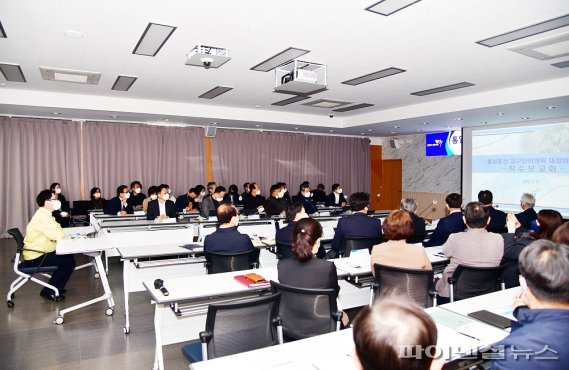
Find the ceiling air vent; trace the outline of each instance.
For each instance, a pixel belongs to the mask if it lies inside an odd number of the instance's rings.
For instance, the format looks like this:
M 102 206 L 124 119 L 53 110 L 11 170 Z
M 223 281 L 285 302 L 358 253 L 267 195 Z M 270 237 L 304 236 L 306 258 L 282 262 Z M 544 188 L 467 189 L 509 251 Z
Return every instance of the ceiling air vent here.
M 61 69 L 46 67 L 40 67 L 40 71 L 41 75 L 44 80 L 52 81 L 67 82 L 85 84 L 98 84 L 101 76 L 101 72 L 96 72 L 73 70 Z
M 509 49 L 515 52 L 534 58 L 541 60 L 548 60 L 569 55 L 569 33 L 543 39 L 533 42 L 515 46 Z

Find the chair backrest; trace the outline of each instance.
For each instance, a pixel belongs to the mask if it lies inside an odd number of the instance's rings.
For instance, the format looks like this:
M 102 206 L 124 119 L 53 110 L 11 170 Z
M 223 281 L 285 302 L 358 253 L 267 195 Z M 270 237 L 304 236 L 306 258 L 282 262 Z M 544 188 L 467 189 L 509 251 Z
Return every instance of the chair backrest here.
M 283 334 L 288 337 L 294 339 L 301 339 L 332 332 L 338 329 L 338 320 L 341 318 L 337 308 L 337 293 L 335 289 L 315 289 L 299 288 L 286 285 L 271 281 L 273 292 L 277 292 L 281 294 L 281 300 L 279 312 L 283 325 Z
M 12 236 L 15 240 L 17 244 L 17 252 L 20 253 L 22 252 L 24 245 L 24 237 L 19 229 L 20 228 L 12 228 L 7 231 L 8 234 Z
M 280 294 L 272 294 L 236 302 L 220 304 L 211 304 L 208 308 L 206 323 L 206 333 L 211 337 L 207 343 L 207 358 L 211 359 L 271 346 L 278 343 L 277 323 L 279 310 Z
M 493 292 L 500 290 L 503 269 L 500 267 L 471 267 L 462 265 L 458 265 L 451 278 L 453 282 L 453 289 L 454 301 L 473 297 Z
M 372 247 L 377 244 L 380 244 L 382 241 L 381 237 L 350 237 L 346 236 L 342 238 L 341 245 L 341 254 L 345 257 L 349 257 L 352 250 L 363 249 L 367 248 L 371 252 Z
M 375 281 L 378 283 L 378 292 L 377 296 L 381 295 L 382 291 L 405 296 L 412 300 L 423 307 L 431 307 L 433 303 L 432 297 L 430 293 L 433 291 L 433 270 L 399 268 L 395 267 L 378 264 L 374 264 Z
M 93 202 L 89 200 L 79 200 L 77 201 L 73 201 L 73 206 L 72 211 L 73 215 L 77 216 L 82 215 L 87 215 L 89 210 L 93 208 Z
M 210 252 L 206 252 L 206 258 L 210 261 L 208 269 L 208 274 L 212 274 L 250 269 L 254 258 L 253 255 L 255 251 L 250 251 L 231 254 L 226 254 Z
M 277 258 L 280 259 L 292 258 L 292 245 L 288 243 L 281 242 L 277 240 L 276 243 L 276 250 Z

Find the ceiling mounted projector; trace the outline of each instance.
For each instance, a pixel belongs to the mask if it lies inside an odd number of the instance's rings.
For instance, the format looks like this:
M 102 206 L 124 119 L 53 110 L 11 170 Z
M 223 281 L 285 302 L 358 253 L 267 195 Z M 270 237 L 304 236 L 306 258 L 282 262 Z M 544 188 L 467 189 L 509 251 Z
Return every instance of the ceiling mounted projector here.
M 218 68 L 230 60 L 229 53 L 229 49 L 218 47 L 203 45 L 200 44 L 194 47 L 187 55 L 187 60 L 185 64 L 188 65 L 202 67 L 206 69 L 213 68 Z

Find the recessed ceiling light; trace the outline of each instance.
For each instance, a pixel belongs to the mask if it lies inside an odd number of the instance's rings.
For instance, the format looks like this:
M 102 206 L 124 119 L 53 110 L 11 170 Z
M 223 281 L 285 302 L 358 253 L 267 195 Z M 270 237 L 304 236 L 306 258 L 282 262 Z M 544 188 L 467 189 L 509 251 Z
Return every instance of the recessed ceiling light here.
M 309 52 L 310 51 L 293 47 L 289 47 L 281 52 L 254 66 L 250 69 L 253 70 L 267 72 L 290 61 L 299 57 Z
M 212 89 L 200 95 L 199 98 L 209 99 L 213 99 L 220 95 L 221 95 L 233 89 L 232 87 L 222 86 L 217 86 Z
M 506 114 L 505 112 L 498 112 L 497 114 L 498 116 L 502 116 Z
M 396 126 L 398 125 L 392 127 L 395 129 L 401 128 L 399 127 L 401 126 Z
M 371 132 L 373 131 L 373 129 L 369 129 L 366 131 Z
M 364 9 L 371 12 L 386 16 L 388 16 L 420 1 L 421 0 L 382 0 Z
M 360 135 L 365 135 L 365 133 L 363 132 L 361 132 Z
M 108 117 L 113 118 L 118 118 L 118 116 L 116 115 L 111 115 Z
M 546 106 L 547 111 L 548 110 L 551 110 L 556 109 L 556 106 Z
M 128 91 L 137 79 L 137 77 L 131 76 L 129 76 L 119 75 L 115 81 L 111 89 L 117 91 Z
M 24 76 L 21 68 L 20 65 L 16 64 L 0 63 L 0 71 L 3 75 L 6 80 L 8 81 L 19 82 L 27 82 Z
M 284 100 L 278 101 L 274 103 L 270 104 L 273 105 L 278 106 L 282 106 L 290 104 L 307 99 L 312 98 L 309 96 L 293 96 L 295 97 L 288 98 Z
M 53 115 L 59 115 L 62 113 L 58 112 L 52 112 Z
M 253 125 L 258 128 L 262 126 L 260 125 Z
M 3 27 L 0 21 L 0 37 L 3 38 L 7 38 L 7 36 Z
M 333 111 L 337 112 L 341 112 L 352 111 L 353 110 L 365 108 L 373 106 L 373 104 L 366 103 L 362 103 L 360 104 L 352 105 L 352 106 L 335 109 Z
M 459 89 L 474 86 L 475 84 L 467 82 L 463 82 L 459 83 L 443 86 L 425 90 L 414 92 L 410 94 L 412 95 L 419 96 L 423 96 L 444 92 Z
M 211 125 L 218 125 L 218 122 L 212 122 Z
M 176 27 L 152 23 L 149 23 L 136 45 L 132 53 L 137 55 L 150 56 L 155 57 L 160 50 L 172 34 L 176 29 Z
M 335 130 L 329 130 L 329 132 L 333 133 L 337 131 Z
M 396 132 L 395 131 L 391 131 L 391 134 L 395 134 Z
M 64 35 L 69 38 L 76 39 L 80 39 L 84 37 L 86 35 L 82 32 L 73 30 L 66 30 L 65 32 L 64 30 Z
M 342 82 L 342 84 L 352 85 L 353 86 L 379 79 L 405 72 L 405 70 L 398 68 L 394 67 L 390 67 L 390 68 L 375 72 L 362 76 Z
M 461 121 L 464 119 L 462 118 L 458 117 L 460 118 L 455 118 L 456 121 Z
M 520 119 L 524 120 L 528 120 L 531 118 L 529 117 L 523 117 Z
M 485 121 L 480 122 L 481 124 L 485 125 L 489 122 Z
M 162 120 L 165 122 L 169 122 L 169 120 L 170 119 L 166 118 Z
M 330 99 L 318 99 L 310 102 L 304 103 L 301 104 L 303 105 L 312 107 L 325 108 L 334 108 L 352 103 L 353 102 Z
M 454 126 L 448 125 L 447 124 L 446 128 L 451 128 Z
M 569 67 L 569 61 L 562 61 L 564 62 L 560 62 L 551 64 L 551 66 L 553 66 L 559 68 L 565 68 Z
M 297 127 L 295 127 L 294 130 L 299 130 L 299 128 Z
M 423 125 L 427 125 L 430 123 L 426 122 L 422 122 Z
M 260 105 L 256 105 L 255 108 L 260 108 Z

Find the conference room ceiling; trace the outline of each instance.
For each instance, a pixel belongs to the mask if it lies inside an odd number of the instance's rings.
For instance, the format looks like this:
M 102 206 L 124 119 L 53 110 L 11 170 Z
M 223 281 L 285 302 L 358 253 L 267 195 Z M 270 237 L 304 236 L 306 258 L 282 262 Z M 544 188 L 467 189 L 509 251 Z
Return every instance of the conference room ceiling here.
M 421 0 L 387 16 L 366 9 L 379 1 L 329 1 L 323 0 L 274 2 L 257 0 L 245 1 L 202 1 L 173 0 L 166 2 L 146 0 L 97 1 L 75 0 L 45 1 L 21 0 L 0 3 L 0 98 L 0 114 L 7 115 L 126 122 L 193 125 L 345 135 L 388 136 L 457 129 L 464 127 L 569 117 L 569 77 L 567 41 L 569 37 L 569 0 Z M 275 71 L 262 72 L 252 68 L 290 47 L 301 50 L 299 59 L 327 65 L 327 89 L 284 105 L 273 105 L 296 96 L 275 92 Z M 198 44 L 227 48 L 231 59 L 217 69 L 186 65 L 188 52 Z M 169 26 L 162 34 L 170 36 L 154 56 L 144 56 L 146 44 L 138 42 L 150 23 Z M 45 80 L 59 74 L 61 69 L 92 72 L 86 84 Z M 516 30 L 527 31 L 529 36 L 506 42 L 489 39 Z M 531 48 L 551 57 L 544 61 L 513 50 Z M 431 89 L 463 83 L 465 87 L 426 95 Z M 377 7 L 387 7 L 406 2 L 401 0 L 384 0 Z M 343 104 L 333 108 L 319 107 L 333 105 L 335 100 Z M 358 78 L 368 76 L 373 80 L 364 83 Z M 535 47 L 536 41 L 544 41 L 546 46 Z

